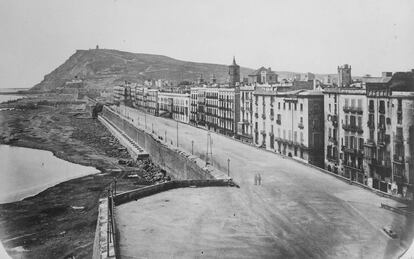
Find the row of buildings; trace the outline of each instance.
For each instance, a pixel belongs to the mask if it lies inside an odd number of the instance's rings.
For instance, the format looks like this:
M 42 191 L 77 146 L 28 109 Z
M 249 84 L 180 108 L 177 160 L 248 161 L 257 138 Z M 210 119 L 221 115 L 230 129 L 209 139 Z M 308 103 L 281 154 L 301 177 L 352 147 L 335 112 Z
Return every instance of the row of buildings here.
M 380 77 L 369 77 L 356 82 L 351 79 L 351 66 L 345 65 L 338 68 L 338 84 L 331 87 L 315 87 L 313 74 L 308 73 L 303 80 L 295 80 L 288 82 L 278 82 L 278 75 L 269 69 L 261 67 L 249 76 L 249 83 L 240 82 L 240 68 L 233 58 L 233 62 L 229 67 L 229 83 L 224 87 L 209 87 L 195 86 L 185 92 L 177 93 L 165 92 L 136 85 L 126 84 L 114 88 L 114 100 L 158 116 L 169 117 L 181 122 L 190 124 L 233 137 L 265 149 L 299 159 L 355 181 L 386 192 L 406 196 L 412 195 L 414 179 L 414 72 L 385 73 Z

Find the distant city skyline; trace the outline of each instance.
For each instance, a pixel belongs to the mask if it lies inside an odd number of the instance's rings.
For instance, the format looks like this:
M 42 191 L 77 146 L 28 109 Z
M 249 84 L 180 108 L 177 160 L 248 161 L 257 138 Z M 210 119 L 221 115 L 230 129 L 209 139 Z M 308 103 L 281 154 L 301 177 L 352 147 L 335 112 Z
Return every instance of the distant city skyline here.
M 308 1 L 272 1 L 264 0 L 254 1 L 193 1 L 189 0 L 171 1 L 162 0 L 146 1 L 119 0 L 91 1 L 16 1 L 0 0 L 0 28 L 2 35 L 0 42 L 0 88 L 21 87 L 31 87 L 41 81 L 44 76 L 62 64 L 78 49 L 94 48 L 97 44 L 102 48 L 115 49 L 137 53 L 158 54 L 181 60 L 229 65 L 234 55 L 239 66 L 256 69 L 262 66 L 271 68 L 275 71 L 308 72 L 326 74 L 334 74 L 338 65 L 351 64 L 353 76 L 373 75 L 380 76 L 383 71 L 408 71 L 413 68 L 414 44 L 414 2 L 407 0 L 390 1 L 386 0 L 374 1 L 330 1 L 326 0 Z

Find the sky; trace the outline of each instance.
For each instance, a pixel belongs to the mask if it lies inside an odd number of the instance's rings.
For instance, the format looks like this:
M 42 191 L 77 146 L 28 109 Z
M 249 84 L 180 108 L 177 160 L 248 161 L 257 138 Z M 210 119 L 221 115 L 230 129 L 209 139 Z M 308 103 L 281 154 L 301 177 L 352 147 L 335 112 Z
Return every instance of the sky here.
M 71 0 L 64 1 L 47 0 L 0 0 L 0 88 L 21 87 L 30 87 L 42 80 L 44 76 L 60 65 L 79 49 L 94 48 L 98 43 L 100 48 L 115 49 L 139 53 L 159 54 L 183 60 L 223 64 L 230 64 L 234 55 L 240 66 L 255 68 L 262 66 L 269 67 L 276 71 L 312 72 L 317 73 L 336 73 L 337 66 L 346 63 L 352 65 L 352 74 L 377 76 L 383 71 L 408 71 L 414 68 L 414 1 L 410 0 L 311 0 L 257 0 L 253 1 L 233 0 Z

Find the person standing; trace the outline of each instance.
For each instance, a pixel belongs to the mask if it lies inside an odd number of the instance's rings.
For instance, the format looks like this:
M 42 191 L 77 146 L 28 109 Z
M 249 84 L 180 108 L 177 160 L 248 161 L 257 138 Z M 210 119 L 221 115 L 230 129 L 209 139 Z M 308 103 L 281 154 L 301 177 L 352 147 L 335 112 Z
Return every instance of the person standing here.
M 258 185 L 261 185 L 261 176 L 259 172 L 258 177 Z

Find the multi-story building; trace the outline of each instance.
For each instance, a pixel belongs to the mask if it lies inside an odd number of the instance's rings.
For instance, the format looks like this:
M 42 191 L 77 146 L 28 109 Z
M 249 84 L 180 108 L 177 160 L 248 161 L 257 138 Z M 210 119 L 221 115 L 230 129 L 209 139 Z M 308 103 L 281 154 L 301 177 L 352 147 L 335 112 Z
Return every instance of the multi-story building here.
M 191 99 L 191 103 L 197 103 L 197 125 L 203 125 L 204 123 L 207 129 L 227 135 L 234 136 L 237 132 L 237 123 L 239 122 L 240 114 L 240 91 L 239 86 L 235 88 L 197 88 L 192 91 Z M 195 94 L 196 90 L 198 94 Z
M 125 97 L 125 87 L 121 85 L 118 85 L 113 88 L 113 102 L 117 104 L 124 101 Z
M 145 96 L 144 94 L 144 98 L 146 101 L 145 103 L 146 111 L 150 114 L 157 116 L 159 115 L 158 98 L 158 94 L 160 92 L 156 89 L 147 89 L 146 94 Z
M 199 88 L 192 88 L 190 92 L 190 116 L 189 123 L 198 126 L 205 126 L 205 114 L 204 110 L 205 102 L 205 88 L 197 87 Z
M 170 118 L 172 118 L 173 110 L 173 100 L 172 93 L 168 92 L 159 92 L 158 96 L 159 110 L 159 116 Z
M 414 114 L 414 70 L 410 72 L 396 72 L 388 82 L 372 83 L 366 83 L 368 128 L 367 140 L 365 144 L 365 155 L 366 169 L 370 179 L 372 178 L 368 184 L 377 189 L 395 194 L 399 194 L 405 197 L 412 197 L 413 193 L 414 175 Z
M 190 95 L 188 94 L 176 94 L 173 98 L 173 119 L 184 123 L 189 123 L 190 103 Z
M 140 110 L 145 111 L 146 111 L 146 96 L 147 88 L 136 86 L 135 89 L 135 107 Z
M 159 92 L 158 96 L 159 104 L 160 115 L 167 117 L 173 118 L 175 120 L 185 123 L 189 123 L 190 115 L 190 94 L 183 93 Z
M 383 77 L 374 77 L 363 78 L 362 82 L 349 84 L 343 83 L 337 87 L 324 89 L 325 111 L 325 168 L 350 179 L 367 185 L 385 192 L 411 197 L 413 193 L 414 173 L 414 167 L 412 160 L 414 149 L 411 141 L 414 137 L 414 120 L 413 116 L 414 100 L 414 71 L 403 73 L 383 73 Z M 346 73 L 350 75 L 350 66 Z M 345 82 L 341 78 L 339 82 Z
M 322 166 L 324 157 L 323 152 L 324 127 L 323 114 L 323 96 L 322 92 L 310 90 L 302 90 L 286 92 L 277 92 L 275 88 L 269 87 L 267 88 L 256 88 L 253 99 L 254 103 L 253 130 L 253 140 L 256 145 L 269 150 L 276 151 L 282 154 L 302 159 L 307 162 L 318 166 Z
M 243 141 L 249 142 L 251 143 L 253 139 L 252 138 L 253 106 L 253 98 L 254 86 L 249 85 L 240 87 L 240 120 L 238 123 L 237 138 Z
M 249 84 L 276 84 L 278 81 L 278 75 L 273 71 L 272 71 L 270 67 L 267 70 L 265 67 L 261 67 L 248 76 L 248 80 Z
M 325 168 L 341 175 L 354 181 L 366 184 L 367 178 L 364 168 L 363 160 L 364 156 L 364 143 L 367 133 L 364 126 L 367 122 L 364 113 L 366 113 L 366 90 L 360 86 L 351 85 L 350 87 L 344 87 L 326 88 L 324 91 L 325 109 L 325 151 L 326 155 L 325 160 Z

